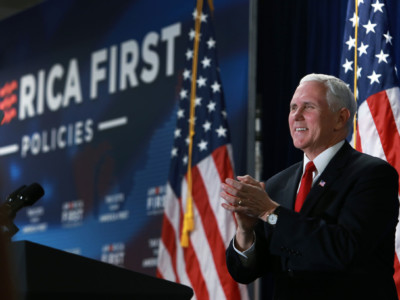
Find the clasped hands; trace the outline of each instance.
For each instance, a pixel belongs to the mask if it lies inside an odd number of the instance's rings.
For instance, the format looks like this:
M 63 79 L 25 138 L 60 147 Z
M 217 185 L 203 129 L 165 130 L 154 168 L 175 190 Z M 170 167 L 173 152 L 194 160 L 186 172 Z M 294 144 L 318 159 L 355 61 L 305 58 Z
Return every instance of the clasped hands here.
M 244 229 L 249 226 L 252 228 L 257 219 L 261 219 L 265 222 L 268 215 L 279 205 L 273 201 L 265 191 L 265 184 L 256 180 L 248 175 L 244 176 L 237 176 L 237 180 L 227 178 L 223 184 L 222 182 L 222 191 L 220 195 L 227 203 L 222 203 L 222 207 L 231 212 L 236 214 L 238 225 L 244 227 Z

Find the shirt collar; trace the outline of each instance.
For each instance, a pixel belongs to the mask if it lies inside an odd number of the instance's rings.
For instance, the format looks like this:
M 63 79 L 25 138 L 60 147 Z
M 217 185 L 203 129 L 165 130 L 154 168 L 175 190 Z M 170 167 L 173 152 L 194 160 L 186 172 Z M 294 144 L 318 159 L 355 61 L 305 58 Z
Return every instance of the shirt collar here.
M 323 172 L 330 161 L 335 155 L 343 145 L 346 142 L 343 140 L 330 147 L 319 154 L 313 161 L 314 164 L 316 168 L 316 172 L 314 174 L 314 179 L 318 176 Z M 303 174 L 305 169 L 306 164 L 310 161 L 304 153 L 303 166 Z

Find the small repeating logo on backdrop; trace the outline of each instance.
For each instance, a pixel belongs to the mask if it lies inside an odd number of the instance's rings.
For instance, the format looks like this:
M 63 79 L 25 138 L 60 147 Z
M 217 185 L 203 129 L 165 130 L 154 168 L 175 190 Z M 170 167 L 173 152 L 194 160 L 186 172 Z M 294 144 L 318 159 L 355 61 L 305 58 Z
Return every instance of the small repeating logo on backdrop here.
M 158 251 L 160 242 L 160 238 L 158 237 L 154 238 L 149 238 L 148 241 L 148 247 L 149 249 L 152 254 L 152 256 L 144 258 L 142 261 L 142 267 L 145 268 L 153 268 L 157 266 L 158 256 Z
M 61 224 L 65 227 L 72 227 L 82 225 L 84 214 L 84 202 L 81 200 L 78 200 L 74 201 L 64 202 L 62 205 L 61 220 Z
M 99 215 L 99 222 L 104 223 L 125 220 L 129 218 L 129 210 L 125 209 L 124 208 L 126 200 L 124 193 L 117 193 L 113 194 L 106 195 L 104 200 L 105 204 L 101 209 L 101 213 Z
M 122 266 L 124 265 L 125 253 L 125 244 L 120 242 L 117 243 L 107 244 L 106 244 L 102 246 L 102 248 L 101 261 L 115 265 Z
M 26 214 L 29 220 L 29 224 L 26 225 L 22 227 L 22 232 L 27 234 L 30 233 L 44 232 L 48 229 L 48 225 L 47 222 L 42 222 L 42 220 L 45 214 L 45 208 L 42 206 L 33 206 L 35 207 L 30 207 L 26 209 Z
M 148 189 L 147 196 L 146 207 L 147 215 L 159 215 L 163 214 L 166 192 L 166 185 L 162 185 L 164 186 L 159 186 L 151 187 Z

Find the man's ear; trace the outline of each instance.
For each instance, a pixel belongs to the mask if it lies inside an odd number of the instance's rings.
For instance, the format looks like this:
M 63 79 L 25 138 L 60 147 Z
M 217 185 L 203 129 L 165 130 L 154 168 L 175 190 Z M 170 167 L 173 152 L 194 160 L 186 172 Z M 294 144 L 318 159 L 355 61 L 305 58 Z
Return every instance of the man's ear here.
M 335 128 L 335 130 L 340 130 L 347 126 L 346 125 L 350 117 L 350 112 L 346 107 L 345 109 L 344 107 L 340 109 L 337 114 L 337 120 Z

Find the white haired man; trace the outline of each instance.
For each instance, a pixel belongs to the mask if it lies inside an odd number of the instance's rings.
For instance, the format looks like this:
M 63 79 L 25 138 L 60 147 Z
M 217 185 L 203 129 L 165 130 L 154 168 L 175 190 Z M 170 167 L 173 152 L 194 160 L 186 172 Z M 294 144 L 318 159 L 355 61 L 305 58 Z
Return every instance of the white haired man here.
M 398 175 L 394 168 L 384 161 L 356 151 L 346 141 L 356 108 L 352 93 L 344 82 L 335 77 L 321 74 L 311 74 L 304 77 L 297 88 L 290 103 L 289 126 L 294 146 L 304 152 L 304 160 L 275 175 L 264 184 L 246 175 L 226 179 L 221 196 L 225 200 L 222 205 L 227 210 L 235 213 L 238 225 L 236 234 L 227 250 L 227 266 L 233 278 L 238 282 L 249 283 L 268 272 L 272 273 L 275 299 L 319 300 L 336 299 L 378 299 L 395 300 L 397 296 L 393 278 L 394 242 L 399 209 L 398 192 Z

